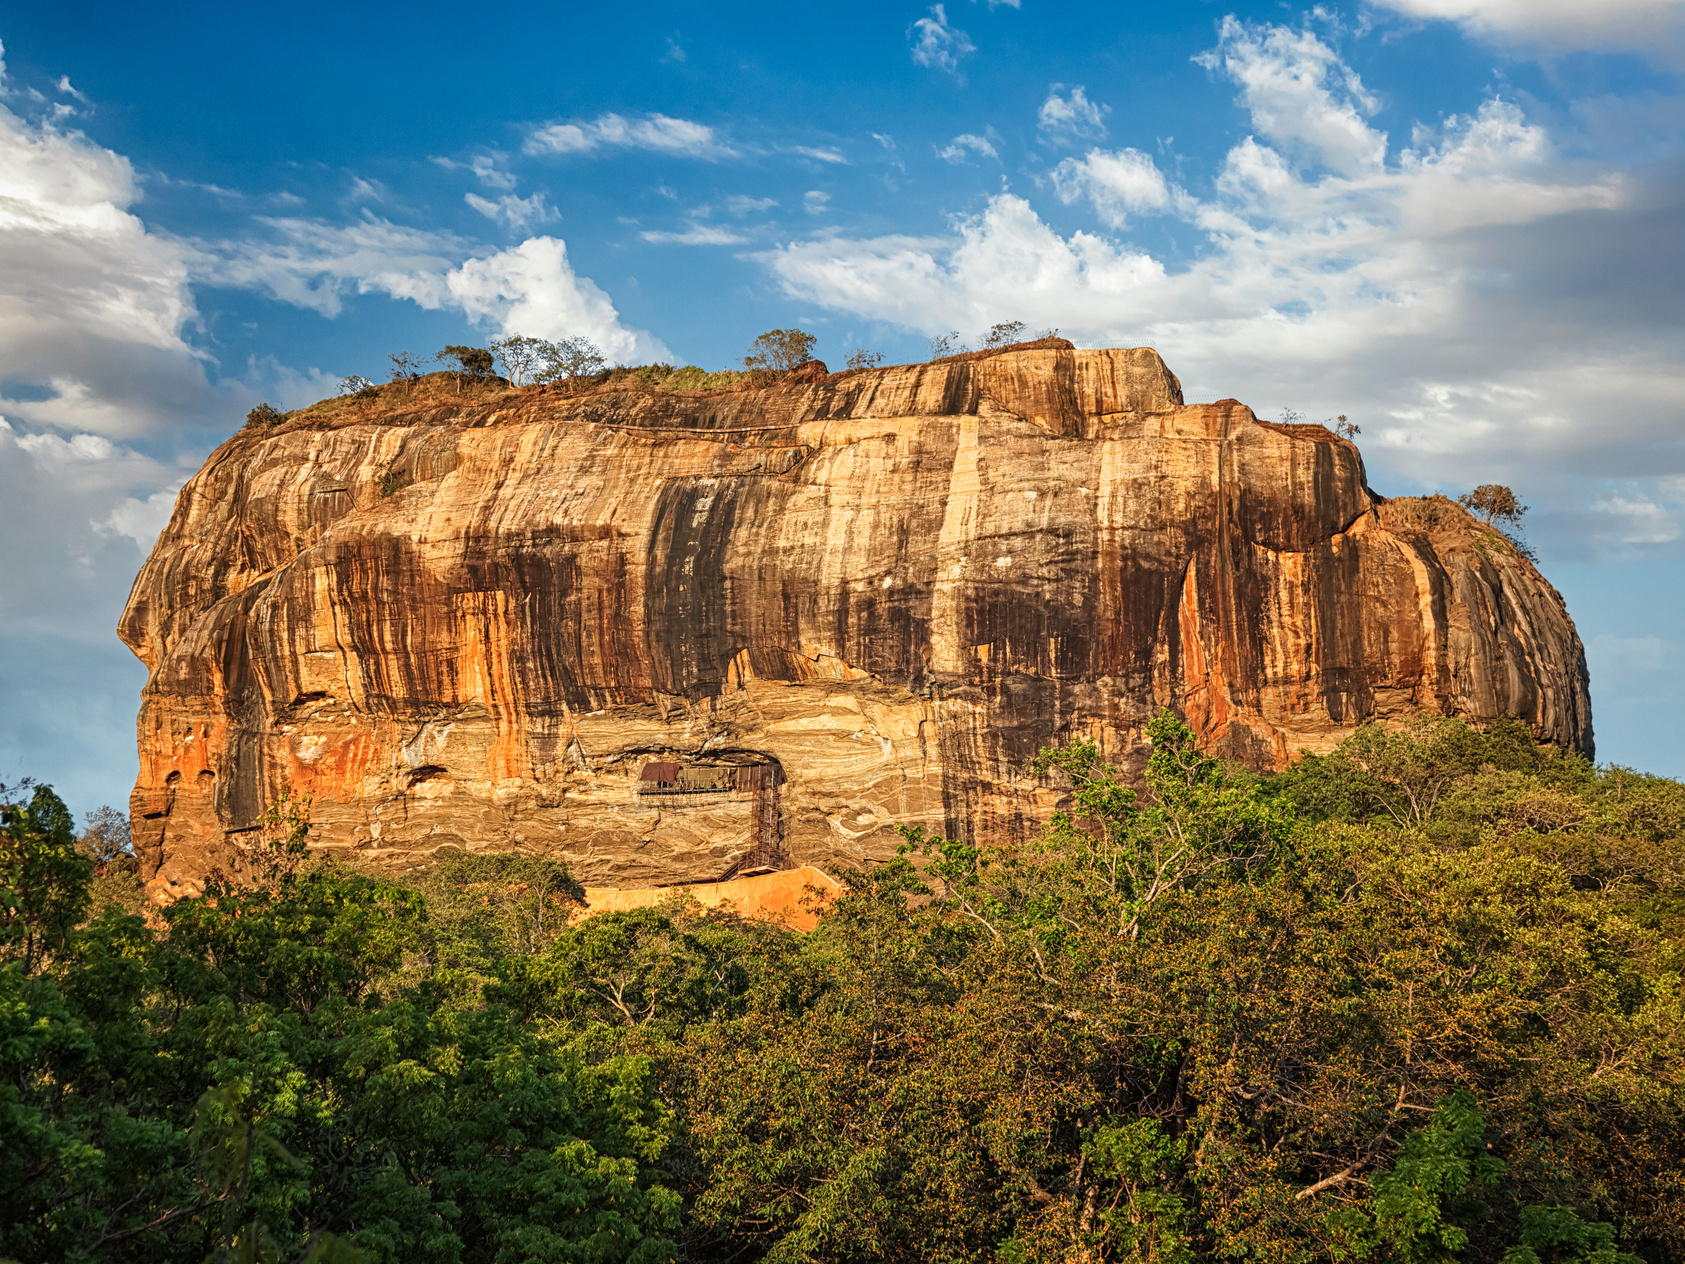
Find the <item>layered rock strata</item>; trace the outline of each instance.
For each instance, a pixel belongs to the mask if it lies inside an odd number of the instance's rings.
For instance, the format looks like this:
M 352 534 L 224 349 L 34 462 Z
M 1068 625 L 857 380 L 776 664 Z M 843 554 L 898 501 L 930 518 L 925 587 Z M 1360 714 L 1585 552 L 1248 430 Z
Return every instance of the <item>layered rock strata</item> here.
M 1185 406 L 1178 382 L 1152 350 L 1035 349 L 961 361 L 857 372 L 720 395 L 508 391 L 302 416 L 265 435 L 237 434 L 190 480 L 134 587 L 119 633 L 151 670 L 138 723 L 140 773 L 131 803 L 135 842 L 158 893 L 191 891 L 286 787 L 312 798 L 315 842 L 406 865 L 442 847 L 516 848 L 563 858 L 591 885 L 637 887 L 719 878 L 746 861 L 856 863 L 893 854 L 902 822 L 998 841 L 1025 836 L 1060 796 L 1026 768 L 1042 745 L 1089 736 L 1126 769 L 1140 766 L 1146 722 L 1172 706 L 1221 754 L 1265 770 L 1334 745 L 1366 719 L 1516 713 L 1544 739 L 1590 754 L 1592 739 L 1584 653 L 1561 599 L 1527 559 L 1448 502 L 1389 501 L 1369 491 L 1359 450 L 1320 427 L 1263 423 L 1235 400 Z M 642 776 L 651 764 L 687 770 L 685 784 Z

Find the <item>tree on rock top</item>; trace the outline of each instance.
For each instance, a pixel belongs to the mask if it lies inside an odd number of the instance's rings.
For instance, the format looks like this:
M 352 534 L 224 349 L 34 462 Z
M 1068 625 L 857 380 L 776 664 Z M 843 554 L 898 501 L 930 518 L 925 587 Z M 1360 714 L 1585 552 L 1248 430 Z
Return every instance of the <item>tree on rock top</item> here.
M 454 345 L 449 345 L 435 357 L 438 361 L 454 366 L 451 371 L 455 372 L 457 388 L 460 393 L 464 379 L 478 381 L 491 376 L 494 362 L 492 353 L 489 349 Z
M 757 337 L 751 345 L 749 355 L 744 358 L 745 368 L 781 371 L 792 369 L 812 358 L 811 352 L 817 341 L 815 336 L 799 329 L 773 329 Z
M 1480 516 L 1485 523 L 1493 525 L 1500 521 L 1516 525 L 1530 507 L 1520 503 L 1519 499 L 1509 487 L 1496 484 L 1484 484 L 1477 487 L 1471 492 L 1458 497 L 1458 503 Z

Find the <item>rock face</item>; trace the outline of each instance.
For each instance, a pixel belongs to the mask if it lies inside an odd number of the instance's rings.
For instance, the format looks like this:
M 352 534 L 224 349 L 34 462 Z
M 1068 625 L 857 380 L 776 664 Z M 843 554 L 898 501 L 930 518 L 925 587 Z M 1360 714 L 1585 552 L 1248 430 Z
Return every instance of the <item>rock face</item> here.
M 1431 712 L 1487 719 L 1514 712 L 1543 738 L 1589 754 L 1592 741 L 1584 652 L 1560 597 L 1529 562 L 1450 502 L 1387 500 L 1368 490 L 1359 450 L 1320 427 L 1263 423 L 1236 400 L 1184 406 L 1178 381 L 1151 350 L 1035 349 L 710 395 L 513 391 L 303 415 L 264 435 L 235 435 L 188 484 L 134 587 L 119 633 L 151 670 L 138 723 L 140 775 L 131 803 L 136 844 L 158 893 L 190 891 L 287 785 L 313 798 L 313 841 L 402 865 L 441 847 L 519 848 L 564 858 L 591 885 L 634 887 L 719 878 L 748 861 L 839 863 L 892 855 L 906 821 L 974 838 L 1019 838 L 1045 818 L 1060 792 L 1025 769 L 1041 745 L 1089 736 L 1126 769 L 1139 767 L 1145 723 L 1171 705 L 1221 754 L 1265 770 L 1334 745 L 1364 720 Z

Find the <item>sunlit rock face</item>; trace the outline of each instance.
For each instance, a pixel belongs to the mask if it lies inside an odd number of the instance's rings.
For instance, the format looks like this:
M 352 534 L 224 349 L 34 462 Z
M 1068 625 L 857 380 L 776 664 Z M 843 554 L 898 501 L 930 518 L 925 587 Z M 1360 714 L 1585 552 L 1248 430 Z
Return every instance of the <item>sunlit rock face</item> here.
M 1221 755 L 1264 770 L 1333 746 L 1364 720 L 1433 712 L 1484 720 L 1514 712 L 1547 740 L 1592 751 L 1584 652 L 1559 595 L 1508 543 L 1444 502 L 1388 501 L 1368 490 L 1359 450 L 1320 427 L 1265 424 L 1235 400 L 1185 406 L 1178 382 L 1152 350 L 1034 349 L 971 360 L 858 372 L 722 395 L 517 391 L 345 410 L 228 440 L 188 484 L 136 583 L 119 632 L 151 670 L 138 723 L 140 774 L 131 804 L 136 842 L 158 893 L 191 891 L 287 785 L 313 798 L 314 842 L 405 865 L 441 847 L 512 848 L 565 859 L 591 885 L 637 887 L 721 877 L 769 836 L 794 862 L 857 863 L 894 854 L 902 822 L 989 841 L 1021 838 L 1051 811 L 1061 791 L 1026 768 L 1041 746 L 1088 736 L 1125 769 L 1139 770 L 1146 722 L 1170 705 Z M 777 768 L 752 789 L 666 794 L 640 774 L 648 764 Z

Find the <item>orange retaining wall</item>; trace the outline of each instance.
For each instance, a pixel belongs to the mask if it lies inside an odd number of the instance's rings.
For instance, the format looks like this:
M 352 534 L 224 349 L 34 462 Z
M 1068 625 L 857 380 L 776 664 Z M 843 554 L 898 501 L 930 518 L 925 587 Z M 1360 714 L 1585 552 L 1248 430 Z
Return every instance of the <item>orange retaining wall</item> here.
M 654 906 L 677 894 L 688 894 L 705 907 L 780 923 L 796 930 L 807 931 L 816 927 L 820 912 L 844 891 L 842 885 L 822 871 L 810 866 L 724 882 L 642 889 L 585 888 L 585 909 L 574 916 L 587 917 L 600 913 Z

